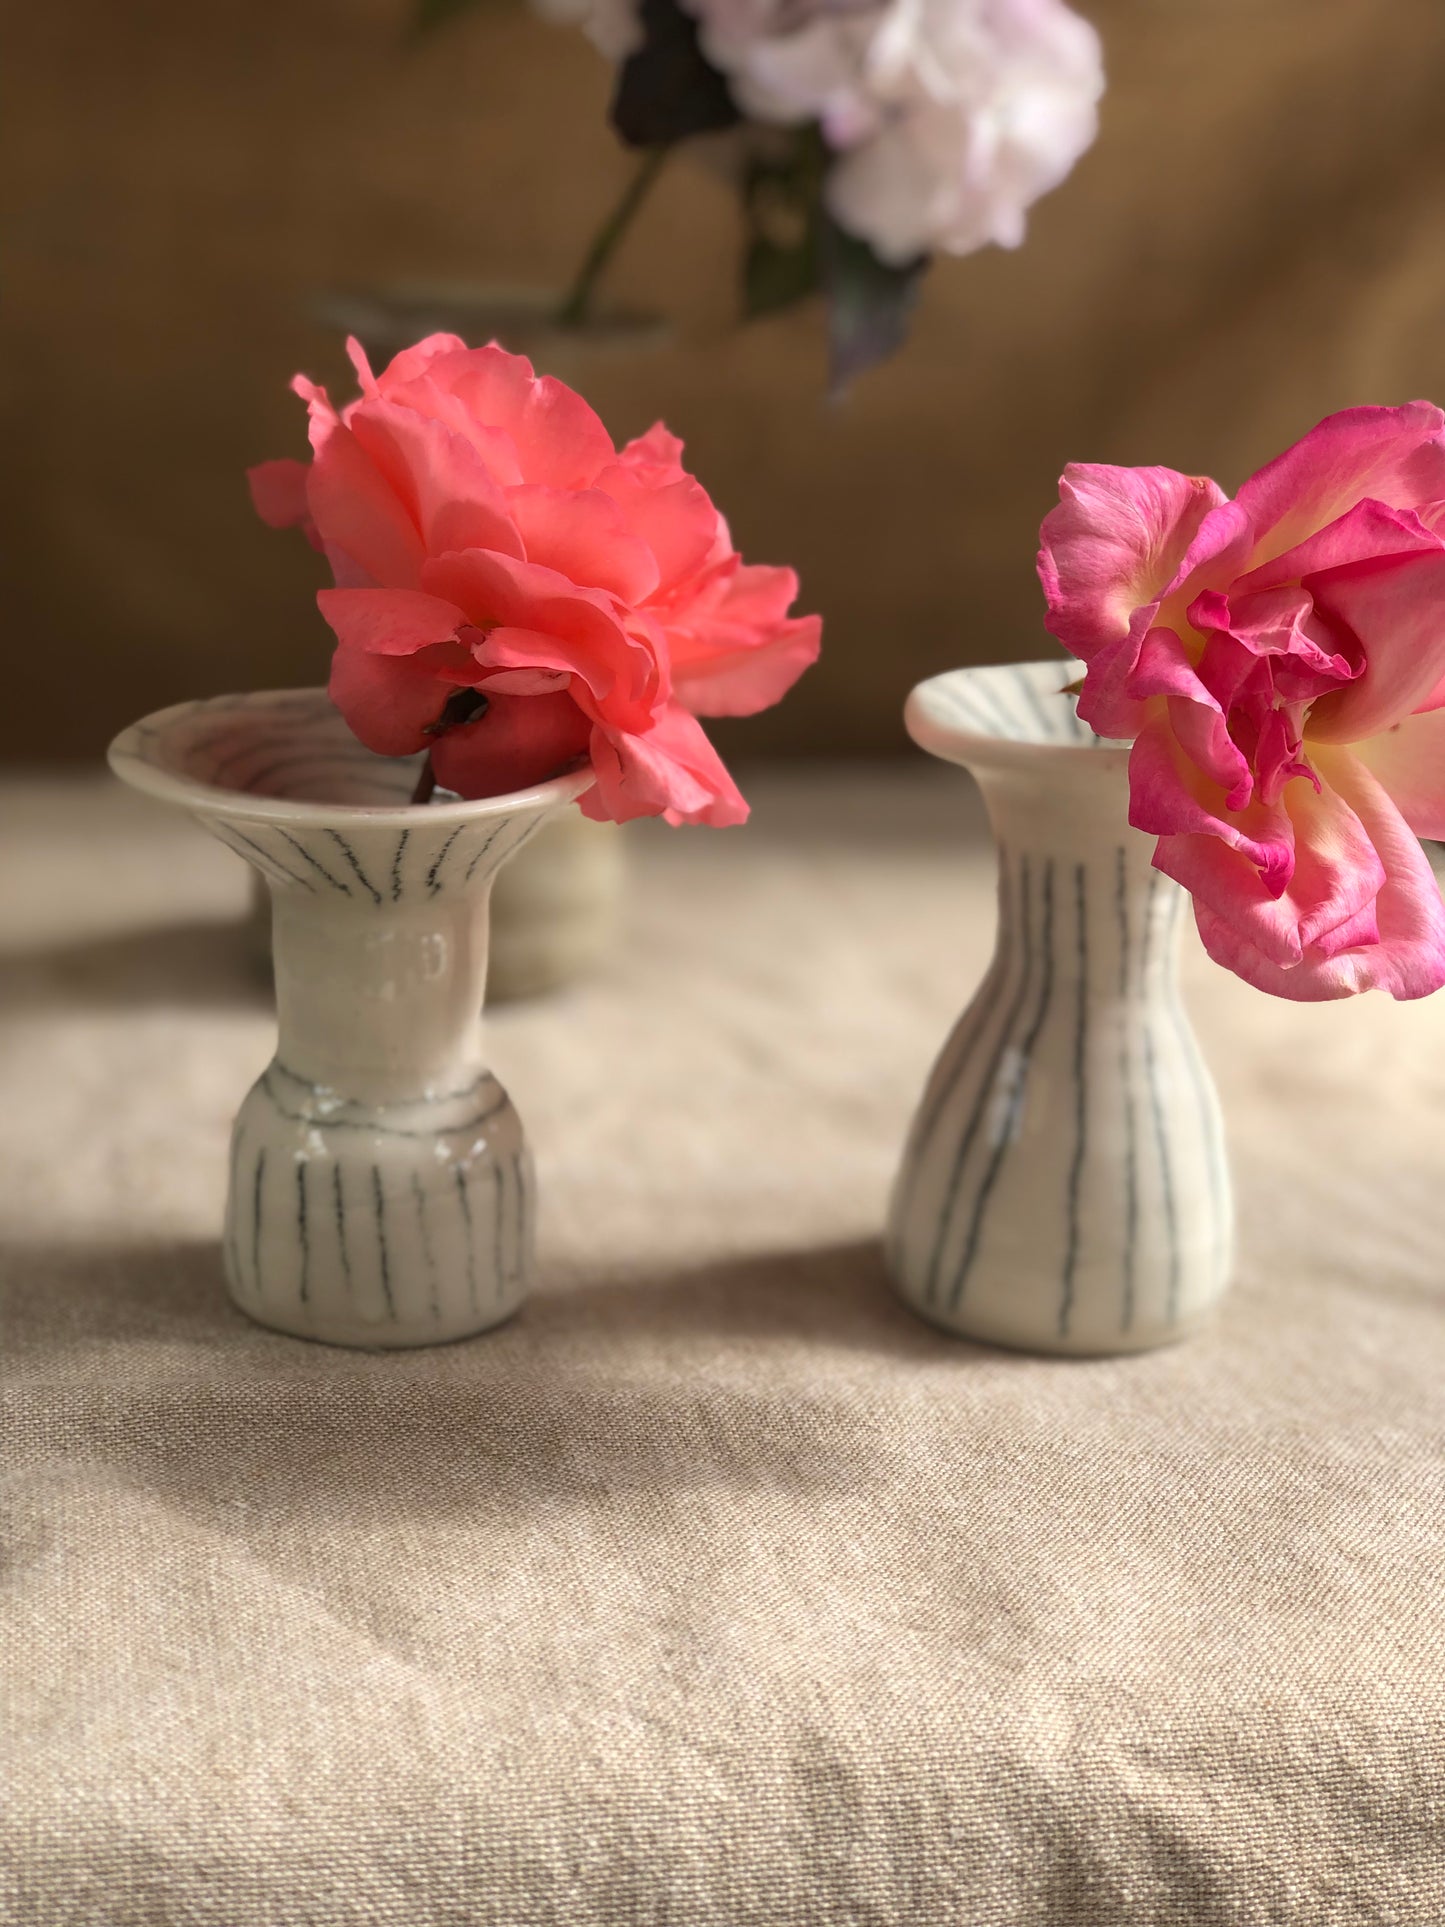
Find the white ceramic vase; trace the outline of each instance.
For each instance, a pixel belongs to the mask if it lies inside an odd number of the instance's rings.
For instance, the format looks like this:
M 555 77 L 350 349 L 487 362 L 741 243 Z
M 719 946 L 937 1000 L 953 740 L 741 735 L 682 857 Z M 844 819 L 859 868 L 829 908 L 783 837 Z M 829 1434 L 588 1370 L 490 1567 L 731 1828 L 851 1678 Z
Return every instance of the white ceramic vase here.
M 1102 742 L 1078 718 L 1068 688 L 1083 666 L 1059 661 L 951 672 L 916 687 L 905 711 L 910 734 L 931 754 L 969 768 L 980 785 L 999 850 L 999 927 L 993 963 L 938 1059 L 913 1125 L 890 1205 L 889 1266 L 901 1297 L 926 1319 L 962 1335 L 1023 1349 L 1081 1355 L 1145 1349 L 1182 1337 L 1209 1314 L 1229 1281 L 1233 1254 L 1232 1202 L 1219 1104 L 1180 998 L 1176 967 L 1187 896 L 1151 867 L 1152 840 L 1128 827 L 1127 745 Z
M 591 777 L 580 769 L 516 795 L 411 806 L 417 759 L 376 758 L 355 740 L 320 689 L 215 698 L 162 711 L 125 730 L 110 748 L 112 766 L 127 783 L 186 809 L 265 878 L 272 897 L 278 1052 L 242 1104 L 233 1132 L 223 1250 L 227 1281 L 238 1307 L 266 1326 L 335 1344 L 395 1348 L 446 1342 L 490 1328 L 517 1309 L 532 1276 L 534 1223 L 532 1162 L 515 1109 L 484 1063 L 480 1014 L 486 970 L 489 896 L 494 875 Z

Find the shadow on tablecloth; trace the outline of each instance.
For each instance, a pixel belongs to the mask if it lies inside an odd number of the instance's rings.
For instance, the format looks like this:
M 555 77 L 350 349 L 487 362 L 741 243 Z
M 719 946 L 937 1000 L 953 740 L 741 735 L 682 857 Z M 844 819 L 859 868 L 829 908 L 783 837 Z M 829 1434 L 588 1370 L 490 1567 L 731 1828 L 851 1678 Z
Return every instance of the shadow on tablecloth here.
M 113 935 L 93 936 L 35 949 L 0 952 L 0 1010 L 13 1012 L 49 1009 L 126 1009 L 170 1006 L 190 1009 L 265 1008 L 271 1003 L 271 987 L 258 951 L 244 922 L 213 919 L 178 920 Z

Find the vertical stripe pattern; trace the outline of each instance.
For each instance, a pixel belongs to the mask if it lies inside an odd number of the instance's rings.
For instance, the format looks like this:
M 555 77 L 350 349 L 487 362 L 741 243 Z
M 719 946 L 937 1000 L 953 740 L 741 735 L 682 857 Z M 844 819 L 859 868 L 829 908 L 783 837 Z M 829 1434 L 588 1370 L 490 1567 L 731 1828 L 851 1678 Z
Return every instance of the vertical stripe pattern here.
M 233 1139 L 230 1202 L 227 1215 L 227 1274 L 239 1303 L 271 1324 L 344 1344 L 433 1343 L 484 1328 L 513 1310 L 530 1285 L 534 1237 L 530 1165 L 515 1112 L 489 1075 L 436 1100 L 445 1114 L 435 1129 L 425 1121 L 432 1102 L 374 1108 L 341 1104 L 274 1062 L 246 1099 Z
M 1196 1318 L 1225 1284 L 1232 1246 L 1228 1179 L 1217 1099 L 1179 997 L 1175 957 L 1185 904 L 1182 891 L 1149 867 L 1146 841 L 1073 848 L 1068 857 L 1000 841 L 1000 935 L 989 973 L 942 1054 L 919 1109 L 894 1191 L 887 1250 L 898 1289 L 927 1316 L 960 1331 L 1043 1350 L 1110 1350 L 1161 1342 Z

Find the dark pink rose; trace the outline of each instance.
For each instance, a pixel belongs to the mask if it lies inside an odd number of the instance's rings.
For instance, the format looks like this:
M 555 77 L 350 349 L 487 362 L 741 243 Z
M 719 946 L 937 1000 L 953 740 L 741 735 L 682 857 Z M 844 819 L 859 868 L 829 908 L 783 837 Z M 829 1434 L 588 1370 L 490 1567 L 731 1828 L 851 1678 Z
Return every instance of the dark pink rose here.
M 1231 501 L 1213 481 L 1164 469 L 1070 465 L 1061 482 L 1061 502 L 1044 521 L 1039 565 L 1053 633 L 1087 664 L 1079 714 L 1105 737 L 1132 738 L 1130 822 L 1159 838 L 1154 864 L 1194 894 L 1197 923 L 1209 954 L 1258 987 L 1295 1000 L 1332 999 L 1379 985 L 1399 999 L 1423 996 L 1445 984 L 1445 910 L 1417 836 L 1445 836 L 1445 414 L 1421 401 L 1398 408 L 1357 408 L 1330 417 L 1249 480 Z

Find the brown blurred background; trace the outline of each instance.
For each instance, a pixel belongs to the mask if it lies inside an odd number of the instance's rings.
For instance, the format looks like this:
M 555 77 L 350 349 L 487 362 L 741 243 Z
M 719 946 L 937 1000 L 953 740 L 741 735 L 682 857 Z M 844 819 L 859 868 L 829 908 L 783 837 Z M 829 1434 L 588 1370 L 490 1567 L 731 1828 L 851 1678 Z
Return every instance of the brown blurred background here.
M 736 219 L 726 183 L 686 160 L 671 164 L 609 279 L 613 298 L 671 318 L 662 346 L 598 357 L 572 371 L 619 436 L 666 417 L 751 559 L 794 562 L 826 623 L 824 661 L 780 710 L 740 728 L 750 749 L 846 753 L 900 748 L 900 699 L 915 678 L 965 660 L 1021 657 L 1047 649 L 1032 568 L 1036 528 L 1066 458 L 1156 461 L 1215 474 L 1227 487 L 1333 407 L 1445 393 L 1445 7 L 1436 0 L 1080 0 L 1104 35 L 1110 80 L 1100 141 L 1063 188 L 1038 205 L 1025 249 L 938 263 L 927 282 L 911 345 L 837 408 L 824 403 L 821 321 L 812 311 L 735 328 Z M 576 31 L 544 26 L 517 0 L 496 0 L 416 47 L 406 45 L 409 0 L 68 0 L 9 9 L 5 74 L 4 544 L 10 641 L 0 747 L 7 755 L 89 757 L 131 716 L 189 695 L 323 679 L 329 639 L 312 602 L 318 564 L 299 537 L 272 535 L 252 519 L 241 474 L 248 462 L 304 450 L 303 411 L 285 387 L 296 368 L 342 383 L 340 337 L 319 318 L 335 291 L 421 282 L 561 288 L 631 166 L 604 122 L 611 73 Z

